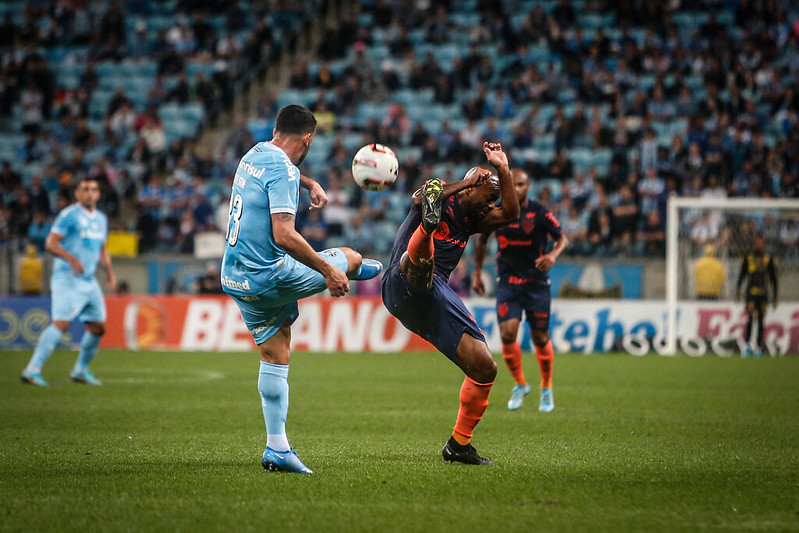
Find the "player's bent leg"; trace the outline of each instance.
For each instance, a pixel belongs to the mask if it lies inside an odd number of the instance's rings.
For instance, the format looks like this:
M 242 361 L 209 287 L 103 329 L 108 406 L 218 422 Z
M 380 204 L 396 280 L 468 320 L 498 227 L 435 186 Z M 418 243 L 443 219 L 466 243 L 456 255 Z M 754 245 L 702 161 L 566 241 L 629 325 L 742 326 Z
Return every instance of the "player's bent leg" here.
M 379 274 L 383 270 L 383 266 L 381 262 L 370 258 L 363 258 L 359 252 L 347 247 L 339 247 L 342 251 L 347 259 L 347 274 L 350 279 L 359 280 L 365 280 L 373 278 Z
M 289 323 L 285 323 L 268 339 L 259 345 L 261 359 L 259 372 L 258 387 L 267 434 L 267 445 L 261 460 L 264 470 L 310 474 L 312 470 L 305 466 L 290 446 L 286 434 L 286 423 L 289 401 L 289 389 L 287 380 L 289 369 L 291 332 Z
M 42 367 L 55 349 L 62 336 L 69 327 L 70 321 L 62 320 L 54 320 L 51 324 L 47 326 L 40 336 L 29 363 L 23 371 L 20 378 L 22 383 L 40 386 L 48 386 L 41 373 Z
M 554 350 L 549 336 L 548 331 L 531 329 L 531 334 L 535 350 L 541 376 L 539 411 L 544 412 L 550 412 L 554 410 L 554 400 L 552 388 L 552 376 L 554 357 Z
M 414 289 L 422 291 L 428 291 L 432 288 L 433 282 L 433 275 L 435 267 L 434 259 L 421 265 L 417 265 L 410 261 L 408 252 L 405 252 L 400 259 L 400 270 L 407 281 Z
M 466 374 L 460 393 L 460 406 L 456 423 L 451 437 L 442 450 L 442 455 L 446 462 L 458 462 L 466 464 L 483 465 L 490 465 L 494 464 L 492 460 L 479 455 L 471 443 L 473 431 L 488 406 L 488 397 L 496 375 L 497 367 L 484 341 L 464 332 L 457 349 L 456 363 Z

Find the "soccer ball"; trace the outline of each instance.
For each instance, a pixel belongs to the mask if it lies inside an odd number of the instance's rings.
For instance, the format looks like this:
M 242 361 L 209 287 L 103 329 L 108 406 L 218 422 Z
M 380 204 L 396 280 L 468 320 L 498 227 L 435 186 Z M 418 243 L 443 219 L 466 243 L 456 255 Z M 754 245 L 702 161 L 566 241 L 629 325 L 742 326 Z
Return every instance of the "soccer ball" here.
M 389 147 L 381 144 L 374 143 L 361 147 L 353 158 L 352 167 L 352 173 L 357 185 L 368 191 L 378 191 L 383 190 L 392 185 L 397 180 L 399 164 L 395 154 Z

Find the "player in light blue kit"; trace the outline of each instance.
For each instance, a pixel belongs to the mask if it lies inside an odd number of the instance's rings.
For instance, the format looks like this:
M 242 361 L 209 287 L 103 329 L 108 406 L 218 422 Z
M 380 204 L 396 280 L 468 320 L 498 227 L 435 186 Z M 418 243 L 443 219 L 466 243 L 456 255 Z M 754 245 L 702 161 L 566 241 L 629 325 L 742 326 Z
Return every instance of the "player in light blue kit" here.
M 325 191 L 318 183 L 302 175 L 297 167 L 308 153 L 315 134 L 316 119 L 307 108 L 291 104 L 278 111 L 272 141 L 256 143 L 241 159 L 233 180 L 225 250 L 221 273 L 223 290 L 237 302 L 243 319 L 259 349 L 261 359 L 258 386 L 267 433 L 267 445 L 261 462 L 265 470 L 310 474 L 314 472 L 302 463 L 288 442 L 285 426 L 288 409 L 288 374 L 290 355 L 291 324 L 298 318 L 298 300 L 328 290 L 333 297 L 344 296 L 349 290 L 349 279 L 368 279 L 380 274 L 383 265 L 377 261 L 362 258 L 355 250 L 343 247 L 316 252 L 295 229 L 295 218 L 298 207 L 300 187 L 308 189 L 312 208 L 322 208 L 327 202 Z
M 48 386 L 41 373 L 43 366 L 57 345 L 62 335 L 76 317 L 85 323 L 86 329 L 82 338 L 80 351 L 70 376 L 74 382 L 92 385 L 102 385 L 89 370 L 89 365 L 97 352 L 100 340 L 105 331 L 106 309 L 102 291 L 95 277 L 98 262 L 106 269 L 108 287 L 113 291 L 117 283 L 105 244 L 108 234 L 108 223 L 106 215 L 95 208 L 100 196 L 98 181 L 94 178 L 84 178 L 79 182 L 75 192 L 77 202 L 62 210 L 57 217 L 45 242 L 45 249 L 55 256 L 51 281 L 51 314 L 52 322 L 41 334 L 31 360 L 21 376 L 22 382 L 39 386 Z

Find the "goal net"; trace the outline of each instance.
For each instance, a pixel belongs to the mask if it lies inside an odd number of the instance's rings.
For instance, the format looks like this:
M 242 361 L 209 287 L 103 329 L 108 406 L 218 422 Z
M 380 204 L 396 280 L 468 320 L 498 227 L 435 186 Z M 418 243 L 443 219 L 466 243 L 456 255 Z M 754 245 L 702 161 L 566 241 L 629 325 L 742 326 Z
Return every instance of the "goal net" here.
M 743 352 L 749 339 L 745 339 L 747 316 L 745 310 L 746 278 L 738 292 L 738 283 L 744 257 L 753 253 L 756 235 L 765 240 L 765 253 L 775 260 L 778 290 L 778 306 L 774 308 L 771 296 L 773 292 L 770 286 L 768 292 L 769 303 L 764 318 L 764 352 L 773 356 L 799 352 L 799 202 L 795 200 L 682 198 L 674 197 L 669 200 L 667 222 L 666 301 L 667 313 L 665 335 L 658 350 L 665 354 L 682 352 L 697 356 L 711 351 L 724 356 L 736 355 Z M 757 325 L 756 321 L 752 329 L 752 341 L 756 337 Z

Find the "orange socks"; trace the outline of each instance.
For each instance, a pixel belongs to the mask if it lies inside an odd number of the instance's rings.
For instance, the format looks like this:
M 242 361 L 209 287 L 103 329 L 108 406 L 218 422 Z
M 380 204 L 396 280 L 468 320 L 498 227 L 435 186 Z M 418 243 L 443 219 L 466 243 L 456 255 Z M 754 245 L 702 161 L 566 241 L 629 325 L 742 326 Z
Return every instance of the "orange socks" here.
M 502 353 L 506 364 L 513 378 L 518 385 L 525 385 L 526 381 L 524 375 L 522 361 L 522 351 L 519 342 L 517 341 L 512 344 L 502 344 Z
M 488 398 L 493 382 L 489 383 L 478 383 L 467 376 L 466 375 L 460 391 L 460 407 L 452 436 L 460 445 L 466 445 L 470 443 L 473 431 L 488 406 Z
M 552 372 L 554 356 L 554 352 L 551 339 L 544 348 L 540 348 L 536 346 L 535 350 L 541 375 L 541 388 L 552 388 Z
M 432 234 L 426 234 L 420 224 L 410 238 L 407 249 L 410 261 L 417 267 L 430 262 L 434 255 L 434 242 L 432 238 Z

